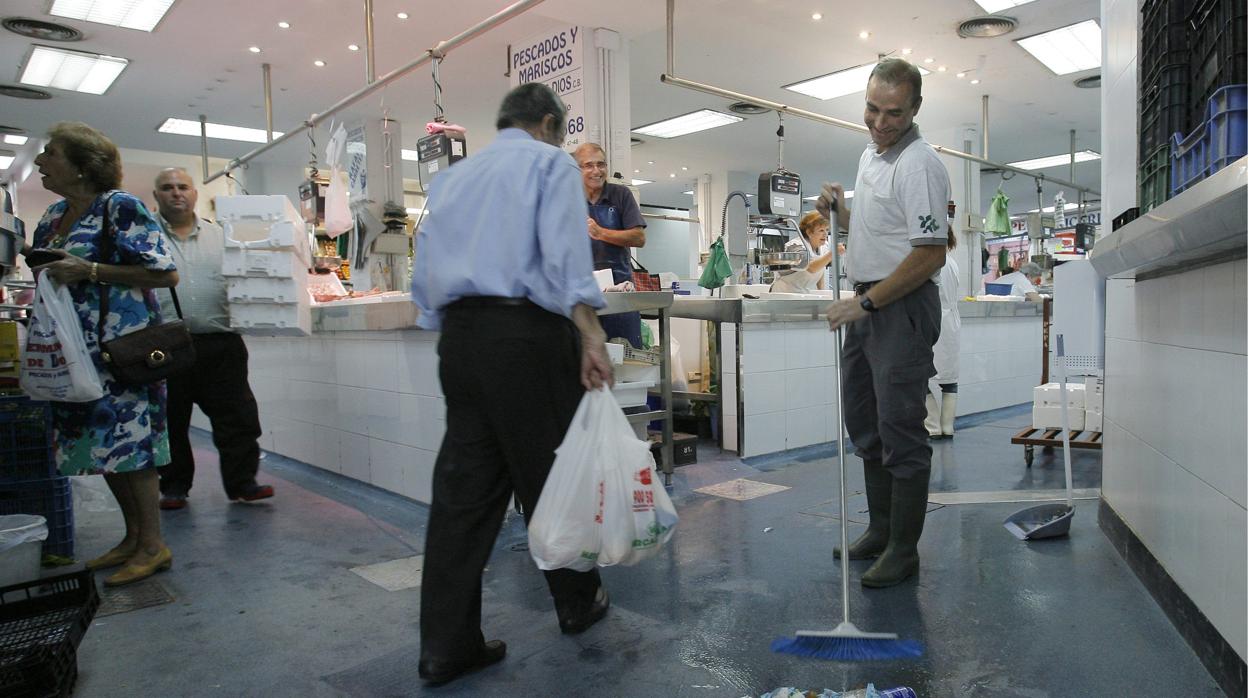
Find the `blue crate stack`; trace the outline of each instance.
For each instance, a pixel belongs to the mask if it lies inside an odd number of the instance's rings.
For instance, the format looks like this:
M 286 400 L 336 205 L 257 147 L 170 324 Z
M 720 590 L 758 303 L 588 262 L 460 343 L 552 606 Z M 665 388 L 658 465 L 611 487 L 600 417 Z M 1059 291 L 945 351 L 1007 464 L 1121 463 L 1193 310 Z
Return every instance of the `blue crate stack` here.
M 74 551 L 74 528 L 71 484 L 69 478 L 58 476 L 52 454 L 50 410 L 46 403 L 34 401 L 22 396 L 0 396 L 0 515 L 29 514 L 42 516 L 47 520 L 49 535 L 43 546 L 43 553 L 72 558 Z

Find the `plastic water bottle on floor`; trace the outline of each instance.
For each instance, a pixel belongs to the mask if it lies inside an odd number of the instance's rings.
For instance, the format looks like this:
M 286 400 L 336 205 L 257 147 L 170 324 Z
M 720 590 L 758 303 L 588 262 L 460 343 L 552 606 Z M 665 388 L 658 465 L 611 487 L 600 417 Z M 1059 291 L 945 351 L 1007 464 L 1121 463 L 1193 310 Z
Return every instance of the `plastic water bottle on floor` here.
M 838 698 L 917 698 L 917 694 L 911 689 L 907 687 L 900 687 L 888 689 L 875 689 L 873 685 L 868 685 L 868 687 L 845 692 L 838 694 Z

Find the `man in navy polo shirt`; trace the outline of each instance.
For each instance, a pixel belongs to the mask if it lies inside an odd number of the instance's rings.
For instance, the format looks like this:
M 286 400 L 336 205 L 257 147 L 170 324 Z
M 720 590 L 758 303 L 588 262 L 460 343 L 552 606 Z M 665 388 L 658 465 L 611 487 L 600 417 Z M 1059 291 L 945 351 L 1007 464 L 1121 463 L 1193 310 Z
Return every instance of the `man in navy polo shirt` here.
M 574 157 L 579 167 L 589 210 L 587 223 L 595 270 L 612 269 L 614 284 L 632 279 L 631 249 L 645 246 L 645 224 L 636 201 L 631 192 L 625 187 L 607 182 L 608 172 L 604 149 L 596 143 L 585 143 L 574 150 Z M 607 338 L 624 337 L 636 348 L 641 348 L 640 313 L 622 313 L 600 317 Z

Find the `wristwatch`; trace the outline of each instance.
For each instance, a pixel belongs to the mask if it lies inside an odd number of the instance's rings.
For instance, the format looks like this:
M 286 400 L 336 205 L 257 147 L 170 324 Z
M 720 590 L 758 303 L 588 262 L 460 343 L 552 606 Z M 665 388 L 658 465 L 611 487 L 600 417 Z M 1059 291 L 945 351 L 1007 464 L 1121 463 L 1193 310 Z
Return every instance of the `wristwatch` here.
M 860 305 L 864 310 L 870 313 L 878 312 L 879 310 L 868 296 L 865 294 L 861 296 Z

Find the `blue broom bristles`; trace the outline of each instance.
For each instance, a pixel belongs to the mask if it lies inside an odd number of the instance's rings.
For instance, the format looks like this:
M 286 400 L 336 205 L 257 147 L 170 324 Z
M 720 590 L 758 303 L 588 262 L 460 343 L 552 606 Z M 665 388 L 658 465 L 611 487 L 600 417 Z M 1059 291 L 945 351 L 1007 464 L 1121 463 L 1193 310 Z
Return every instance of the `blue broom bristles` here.
M 779 637 L 771 643 L 771 651 L 818 659 L 850 661 L 886 660 L 922 656 L 924 651 L 922 644 L 914 640 L 852 638 L 811 636 Z

